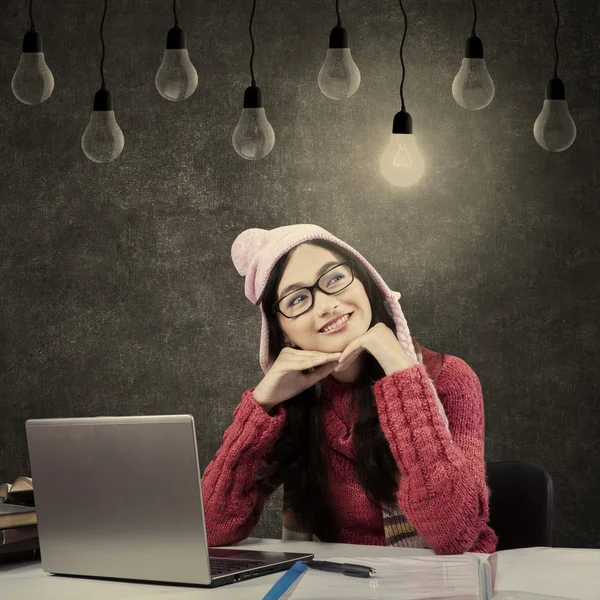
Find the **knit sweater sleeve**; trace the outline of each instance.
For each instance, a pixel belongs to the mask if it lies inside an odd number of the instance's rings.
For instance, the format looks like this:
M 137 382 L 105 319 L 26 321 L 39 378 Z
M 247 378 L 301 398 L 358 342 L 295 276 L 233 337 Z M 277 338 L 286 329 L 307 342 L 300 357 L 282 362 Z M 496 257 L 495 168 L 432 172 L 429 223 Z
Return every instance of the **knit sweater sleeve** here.
M 441 413 L 433 387 L 424 365 L 417 364 L 408 369 L 390 374 L 376 382 L 373 388 L 382 429 L 388 441 L 401 473 L 398 495 L 398 503 L 409 521 L 437 554 L 459 554 L 469 551 L 481 536 L 498 541 L 494 534 L 486 524 L 489 519 L 489 494 L 485 477 L 484 444 L 484 411 L 482 391 L 478 377 L 465 361 L 457 357 L 446 355 L 445 365 L 437 380 L 437 391 L 448 421 L 448 427 Z
M 249 536 L 256 525 L 269 496 L 275 491 L 276 487 L 268 486 L 259 480 L 259 471 L 268 457 L 283 428 L 285 420 L 285 408 L 280 405 L 267 414 L 253 397 L 253 388 L 244 392 L 240 403 L 233 413 L 233 422 L 224 434 L 221 445 L 213 458 L 204 471 L 201 482 L 208 543 L 209 547 L 235 544 Z

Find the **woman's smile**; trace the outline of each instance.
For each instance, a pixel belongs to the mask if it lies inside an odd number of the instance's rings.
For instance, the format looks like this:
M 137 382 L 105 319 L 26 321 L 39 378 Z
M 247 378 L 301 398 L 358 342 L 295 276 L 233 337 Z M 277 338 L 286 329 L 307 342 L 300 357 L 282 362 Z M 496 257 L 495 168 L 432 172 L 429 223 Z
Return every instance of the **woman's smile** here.
M 348 313 L 336 319 L 333 323 L 326 326 L 319 331 L 319 334 L 323 335 L 327 335 L 334 334 L 343 330 L 346 328 L 351 318 L 353 313 Z

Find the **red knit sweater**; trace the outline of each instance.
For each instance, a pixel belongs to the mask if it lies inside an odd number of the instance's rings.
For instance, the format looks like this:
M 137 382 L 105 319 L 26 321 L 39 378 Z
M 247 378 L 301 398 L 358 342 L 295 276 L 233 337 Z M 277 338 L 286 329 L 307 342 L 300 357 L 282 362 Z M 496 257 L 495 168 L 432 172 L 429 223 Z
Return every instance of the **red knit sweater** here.
M 484 454 L 484 412 L 482 392 L 478 377 L 464 360 L 445 354 L 440 372 L 440 354 L 422 348 L 423 363 L 382 378 L 373 387 L 381 425 L 401 473 L 398 502 L 408 520 L 437 554 L 459 554 L 467 551 L 493 553 L 497 543 L 496 533 L 486 524 L 489 519 L 489 491 L 486 485 Z M 254 481 L 259 465 L 266 459 L 282 430 L 285 419 L 285 402 L 268 415 L 252 396 L 252 388 L 243 393 L 241 401 L 233 414 L 233 423 L 225 432 L 221 446 L 203 474 L 202 489 L 209 546 L 232 545 L 248 537 L 257 523 L 269 494 Z M 349 409 L 352 387 L 329 376 L 322 381 L 323 416 L 326 434 L 325 453 L 334 513 L 338 515 L 342 543 L 385 545 L 382 510 L 370 503 L 355 475 L 352 430 L 355 418 Z M 429 376 L 433 381 L 448 420 L 449 433 L 427 380 Z

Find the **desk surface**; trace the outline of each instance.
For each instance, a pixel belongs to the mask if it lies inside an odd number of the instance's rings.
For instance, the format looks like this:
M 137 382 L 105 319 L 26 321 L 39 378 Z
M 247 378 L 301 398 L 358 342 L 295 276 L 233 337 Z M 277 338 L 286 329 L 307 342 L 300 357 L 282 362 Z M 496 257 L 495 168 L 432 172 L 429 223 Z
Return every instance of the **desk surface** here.
M 240 600 L 247 599 L 260 600 L 283 573 L 277 573 L 234 584 L 212 589 L 100 580 L 50 575 L 42 571 L 40 560 L 0 565 L 0 588 L 2 598 L 13 600 L 105 600 L 143 600 L 160 597 L 166 600 L 188 600 L 219 599 Z M 343 544 L 327 544 L 323 543 L 249 538 L 234 547 L 241 548 L 281 551 L 296 551 L 314 553 L 316 558 L 370 556 L 413 556 L 434 555 L 433 551 L 429 550 Z

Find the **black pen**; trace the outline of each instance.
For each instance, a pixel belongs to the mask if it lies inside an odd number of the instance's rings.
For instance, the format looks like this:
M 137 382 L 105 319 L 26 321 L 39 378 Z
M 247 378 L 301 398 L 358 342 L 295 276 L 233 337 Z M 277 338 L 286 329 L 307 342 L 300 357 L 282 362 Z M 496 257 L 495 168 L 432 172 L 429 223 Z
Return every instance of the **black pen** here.
M 349 576 L 368 578 L 373 576 L 377 573 L 376 569 L 363 565 L 347 563 L 340 563 L 318 560 L 310 560 L 306 564 L 312 568 L 325 571 L 339 573 Z

